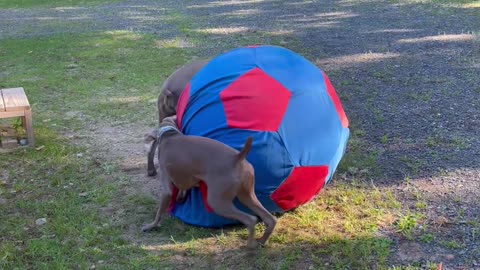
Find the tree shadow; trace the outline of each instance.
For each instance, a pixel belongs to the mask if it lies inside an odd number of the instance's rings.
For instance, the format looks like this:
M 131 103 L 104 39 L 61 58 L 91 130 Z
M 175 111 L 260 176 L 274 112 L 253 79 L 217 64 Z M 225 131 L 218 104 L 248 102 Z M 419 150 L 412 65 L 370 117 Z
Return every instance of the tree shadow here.
M 480 26 L 476 13 L 479 9 L 455 7 L 443 8 L 427 3 L 422 4 L 397 1 L 386 3 L 374 1 L 351 1 L 347 2 L 325 1 L 294 1 L 240 1 L 230 4 L 226 2 L 210 1 L 185 6 L 184 15 L 195 18 L 192 31 L 202 32 L 207 40 L 222 40 L 233 48 L 236 41 L 229 43 L 227 40 L 243 35 L 253 40 L 259 36 L 262 42 L 285 46 L 300 53 L 326 71 L 339 94 L 350 122 L 353 136 L 377 156 L 374 166 L 378 172 L 375 176 L 379 184 L 401 183 L 407 177 L 414 179 L 436 176 L 445 171 L 476 170 L 480 163 L 480 146 L 479 119 L 480 105 L 478 88 L 480 67 L 477 59 L 480 54 L 479 38 L 474 33 Z M 217 43 L 214 50 L 206 50 L 209 57 L 230 48 Z M 368 158 L 368 154 L 364 153 L 357 158 Z

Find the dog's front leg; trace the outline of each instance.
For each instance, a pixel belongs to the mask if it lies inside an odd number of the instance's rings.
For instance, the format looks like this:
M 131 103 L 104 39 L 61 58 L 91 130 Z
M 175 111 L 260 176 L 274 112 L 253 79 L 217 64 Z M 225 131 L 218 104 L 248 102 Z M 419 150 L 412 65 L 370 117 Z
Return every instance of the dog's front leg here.
M 150 176 L 155 176 L 157 173 L 154 164 L 154 159 L 155 153 L 157 149 L 159 141 L 158 138 L 158 134 L 157 130 L 153 130 L 148 133 L 144 135 L 144 141 L 145 145 L 148 150 L 147 155 L 147 175 Z
M 155 218 L 153 222 L 142 227 L 142 231 L 144 232 L 149 231 L 157 227 L 166 211 L 170 202 L 172 195 L 172 188 L 170 183 L 166 183 L 165 188 L 161 193 L 159 196 L 159 199 L 157 212 Z

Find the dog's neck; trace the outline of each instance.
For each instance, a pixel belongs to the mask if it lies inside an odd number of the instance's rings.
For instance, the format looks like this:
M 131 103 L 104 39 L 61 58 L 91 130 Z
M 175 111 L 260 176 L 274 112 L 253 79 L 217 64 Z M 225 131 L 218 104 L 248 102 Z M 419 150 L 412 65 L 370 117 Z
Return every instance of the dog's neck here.
M 176 131 L 177 133 L 181 133 L 179 129 L 178 128 L 173 126 L 174 125 L 163 125 L 165 126 L 161 126 L 158 130 L 158 141 L 160 141 L 165 133 L 169 131 Z

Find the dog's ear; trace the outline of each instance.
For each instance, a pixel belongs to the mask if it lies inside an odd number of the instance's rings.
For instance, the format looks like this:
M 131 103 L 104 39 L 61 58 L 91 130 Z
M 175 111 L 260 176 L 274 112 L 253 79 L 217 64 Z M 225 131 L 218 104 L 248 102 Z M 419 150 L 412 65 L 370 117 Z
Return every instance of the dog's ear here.
M 154 129 L 144 135 L 144 143 L 146 148 L 149 149 L 150 149 L 151 145 L 158 139 L 158 133 L 156 129 Z
M 166 97 L 172 97 L 173 95 L 172 91 L 168 90 L 169 89 L 164 89 L 164 93 Z
M 144 141 L 147 143 L 152 141 L 158 139 L 158 133 L 157 129 L 154 129 L 148 132 L 149 133 L 144 134 Z
M 169 98 L 170 100 L 172 96 L 172 92 L 170 90 L 166 89 L 165 89 L 163 93 L 163 103 L 161 104 L 168 104 Z
M 162 105 L 164 110 L 165 116 L 169 116 L 175 113 L 176 108 L 176 98 L 172 91 L 165 89 L 164 92 L 163 97 L 163 101 Z
M 163 104 L 168 104 L 166 103 L 170 102 L 168 101 L 173 99 L 173 95 L 172 91 L 171 91 L 167 89 L 163 90 Z

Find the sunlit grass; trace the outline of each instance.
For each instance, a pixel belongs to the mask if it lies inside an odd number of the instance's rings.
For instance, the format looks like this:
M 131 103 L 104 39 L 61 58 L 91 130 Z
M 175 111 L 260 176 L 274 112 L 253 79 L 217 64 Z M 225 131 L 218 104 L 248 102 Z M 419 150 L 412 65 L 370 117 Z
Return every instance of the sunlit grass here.
M 7 68 L 1 82 L 1 87 L 10 87 L 23 86 L 37 116 L 52 117 L 52 121 L 60 121 L 67 112 L 80 112 L 85 115 L 112 121 L 145 121 L 145 116 L 155 110 L 154 104 L 161 84 L 166 75 L 188 59 L 189 52 L 174 46 L 159 47 L 155 38 L 124 31 L 78 35 L 72 34 L 60 35 L 49 38 L 43 38 L 2 41 L 2 48 L 0 58 Z

